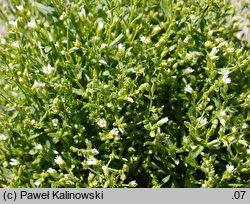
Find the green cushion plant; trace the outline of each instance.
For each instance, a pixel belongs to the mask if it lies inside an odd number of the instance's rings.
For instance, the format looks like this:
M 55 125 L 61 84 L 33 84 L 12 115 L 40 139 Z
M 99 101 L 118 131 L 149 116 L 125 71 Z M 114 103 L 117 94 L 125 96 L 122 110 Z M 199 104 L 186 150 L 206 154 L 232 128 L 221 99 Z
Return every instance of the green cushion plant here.
M 249 128 L 250 116 L 250 71 L 249 44 L 236 36 L 239 28 L 234 8 L 229 1 L 213 0 L 175 0 L 150 1 L 134 0 L 79 0 L 65 1 L 61 0 L 25 1 L 13 0 L 1 5 L 0 17 L 8 27 L 8 33 L 0 38 L 0 187 L 177 187 L 250 187 L 250 132 Z

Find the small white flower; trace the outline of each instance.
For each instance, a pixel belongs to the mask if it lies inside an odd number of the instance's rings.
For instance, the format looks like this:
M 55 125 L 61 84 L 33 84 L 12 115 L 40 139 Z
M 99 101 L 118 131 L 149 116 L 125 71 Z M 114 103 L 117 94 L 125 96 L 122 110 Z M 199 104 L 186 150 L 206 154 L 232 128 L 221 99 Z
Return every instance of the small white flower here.
M 161 119 L 161 120 L 163 124 L 168 122 L 169 121 L 168 117 L 165 117 Z
M 49 168 L 47 171 L 48 173 L 52 174 L 56 171 L 52 168 Z
M 214 31 L 209 29 L 208 34 L 210 36 L 212 36 Z
M 107 47 L 107 44 L 103 43 L 102 42 L 101 47 L 103 49 Z
M 228 76 L 230 73 L 230 72 L 227 68 L 223 68 L 219 73 L 220 74 L 226 76 L 224 75 Z
M 199 122 L 200 126 L 206 125 L 208 123 L 207 118 L 199 117 L 198 120 L 198 124 Z
M 15 7 L 20 11 L 22 11 L 24 9 L 23 5 L 19 5 Z
M 98 126 L 102 127 L 102 128 L 106 127 L 106 123 L 107 124 L 105 119 L 98 119 L 97 122 Z
M 194 70 L 192 68 L 189 67 L 186 69 L 186 73 L 189 74 L 193 72 Z
M 218 73 L 222 75 L 222 81 L 227 84 L 228 84 L 232 81 L 231 80 L 228 76 L 230 73 L 230 72 L 227 68 L 224 68 Z
M 7 168 L 8 166 L 8 162 L 6 161 L 4 161 L 2 165 L 3 165 L 4 168 Z
M 36 150 L 41 150 L 42 149 L 42 145 L 41 144 L 37 144 L 35 147 Z
M 34 185 L 38 187 L 39 185 L 40 187 L 41 182 L 38 180 L 37 179 L 34 183 Z
M 64 20 L 67 16 L 65 12 L 63 12 L 61 16 L 59 18 L 60 20 Z
M 229 53 L 233 53 L 235 50 L 233 47 L 232 48 L 228 48 L 227 50 Z
M 7 135 L 3 134 L 0 134 L 0 140 L 6 140 L 7 139 Z
M 87 165 L 95 165 L 97 162 L 97 160 L 93 157 L 91 156 L 87 161 Z
M 59 42 L 56 42 L 55 45 L 55 47 L 59 47 Z
M 55 127 L 57 127 L 59 123 L 58 119 L 53 119 L 52 121 L 52 125 Z
M 119 44 L 118 45 L 118 51 L 120 52 L 124 52 L 125 50 L 125 46 L 121 43 Z
M 17 27 L 17 20 L 13 21 L 15 20 L 13 20 L 9 22 L 10 25 L 14 27 Z
M 19 47 L 19 43 L 20 42 L 16 41 L 12 43 L 13 46 L 17 48 Z
M 169 121 L 168 117 L 165 117 L 161 119 L 156 123 L 156 127 L 160 127 L 161 126 Z
M 114 136 L 118 136 L 119 135 L 119 131 L 118 128 L 114 128 L 109 132 Z
M 130 181 L 128 185 L 130 186 L 128 187 L 136 187 L 137 185 L 136 181 L 132 181 L 131 182 Z
M 1 38 L 1 44 L 5 44 L 6 42 L 5 38 Z
M 53 151 L 54 154 L 58 154 L 58 151 L 54 150 Z
M 243 123 L 242 128 L 244 129 L 248 128 L 248 127 L 247 123 Z
M 218 73 L 222 75 L 222 81 L 227 84 L 228 84 L 232 81 L 231 80 L 228 76 L 230 73 L 230 72 L 227 68 L 224 68 Z
M 102 166 L 102 169 L 104 173 L 104 175 L 107 175 L 108 177 L 109 172 L 108 167 L 109 166 L 106 165 Z
M 95 155 L 99 154 L 99 151 L 98 150 L 94 148 L 93 150 L 92 148 L 92 153 Z
M 36 26 L 36 24 L 35 20 L 31 20 L 33 21 L 28 22 L 27 26 L 31 28 L 35 28 Z
M 208 167 L 203 170 L 207 173 L 209 173 L 209 169 L 210 170 Z
M 236 127 L 234 125 L 232 128 L 232 132 L 236 132 Z
M 232 172 L 234 170 L 234 166 L 229 164 L 228 165 L 227 163 L 226 168 L 228 172 Z
M 44 27 L 48 28 L 50 25 L 48 21 L 46 21 L 43 23 Z
M 226 112 L 223 110 L 221 111 L 220 112 L 220 116 L 222 117 L 227 116 Z
M 148 44 L 150 41 L 150 39 L 145 37 L 146 36 L 140 36 L 140 41 L 145 44 Z
M 134 101 L 132 97 L 126 97 L 127 101 L 129 101 L 131 103 L 135 102 Z
M 33 119 L 29 122 L 31 122 L 31 125 L 35 125 L 36 121 Z
M 219 57 L 215 55 L 218 53 L 219 49 L 220 48 L 215 47 L 214 46 L 212 50 L 208 55 L 211 60 L 214 60 L 218 58 Z
M 45 87 L 45 84 L 37 81 L 35 79 L 34 86 L 33 84 L 34 88 L 38 88 Z
M 191 88 L 190 84 L 187 84 L 184 89 L 185 92 L 188 93 L 186 92 L 191 93 L 193 91 L 192 86 Z
M 60 165 L 64 163 L 64 161 L 61 156 L 57 156 L 55 160 L 54 160 L 56 164 Z
M 108 169 L 107 165 L 103 165 L 105 166 L 102 166 L 102 170 L 105 171 Z
M 98 30 L 102 30 L 104 27 L 104 22 L 100 20 L 98 22 L 98 27 L 97 28 Z
M 201 187 L 202 188 L 207 188 L 207 184 L 205 183 L 203 183 Z
M 106 84 L 102 87 L 105 89 L 106 89 L 110 86 Z
M 157 32 L 161 30 L 161 27 L 158 25 L 153 28 L 153 32 Z
M 210 55 L 214 56 L 218 53 L 219 49 L 220 48 L 214 47 L 213 46 L 212 52 L 211 50 Z
M 47 66 L 43 66 L 42 70 L 44 74 L 51 74 L 53 72 L 54 68 L 55 67 L 52 67 L 49 63 Z
M 223 75 L 222 80 L 225 84 L 229 84 L 231 81 L 232 80 L 228 77 L 226 76 L 224 76 Z
M 250 144 L 248 150 L 247 148 L 247 153 L 250 154 Z
M 81 8 L 81 10 L 78 14 L 80 18 L 86 17 L 86 12 L 84 8 Z
M 11 158 L 9 163 L 11 164 L 9 165 L 16 166 L 19 164 L 19 161 L 15 159 L 12 158 L 12 160 Z

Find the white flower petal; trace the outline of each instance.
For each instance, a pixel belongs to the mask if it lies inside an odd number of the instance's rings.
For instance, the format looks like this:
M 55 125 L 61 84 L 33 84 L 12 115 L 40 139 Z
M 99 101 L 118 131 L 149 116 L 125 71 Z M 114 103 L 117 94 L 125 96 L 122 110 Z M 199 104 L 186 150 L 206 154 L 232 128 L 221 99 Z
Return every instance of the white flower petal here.
M 233 171 L 235 167 L 232 165 L 228 164 L 227 163 L 226 168 L 228 172 L 232 172 Z
M 49 173 L 54 173 L 56 171 L 52 168 L 50 168 L 46 171 Z
M 87 161 L 87 165 L 95 165 L 97 162 L 97 160 L 93 157 L 91 156 Z
M 40 187 L 41 182 L 38 180 L 37 179 L 34 183 L 34 185 L 38 187 L 39 185 Z
M 64 161 L 61 156 L 57 156 L 55 160 L 54 160 L 56 164 L 60 165 L 64 163 Z
M 36 26 L 36 24 L 35 20 L 31 20 L 33 21 L 28 22 L 27 26 L 31 28 L 35 28 Z
M 0 140 L 6 140 L 7 139 L 7 135 L 3 134 L 0 134 Z
M 185 92 L 188 93 L 186 92 L 191 93 L 193 91 L 192 86 L 191 88 L 190 84 L 187 84 L 184 89 Z
M 55 67 L 52 67 L 49 63 L 47 66 L 43 66 L 42 70 L 44 74 L 51 74 L 53 72 L 54 68 Z
M 41 144 L 37 144 L 35 147 L 35 149 L 40 150 L 42 149 L 42 145 Z
M 102 127 L 102 128 L 106 127 L 106 120 L 104 119 L 98 119 L 97 122 L 98 126 Z
M 8 162 L 11 164 L 9 165 L 16 166 L 19 164 L 19 161 L 15 159 L 11 158 L 13 159 L 9 159 L 12 161 Z

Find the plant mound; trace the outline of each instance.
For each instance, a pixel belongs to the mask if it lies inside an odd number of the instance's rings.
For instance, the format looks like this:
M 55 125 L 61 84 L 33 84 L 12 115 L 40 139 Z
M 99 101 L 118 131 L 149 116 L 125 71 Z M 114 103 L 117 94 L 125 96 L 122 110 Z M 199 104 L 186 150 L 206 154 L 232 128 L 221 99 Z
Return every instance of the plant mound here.
M 25 1 L 21 4 L 14 0 L 1 5 L 0 17 L 5 21 L 8 27 L 8 33 L 0 38 L 0 187 L 199 187 L 250 187 L 250 81 L 249 43 L 237 38 L 239 28 L 233 7 L 229 1 L 196 1 L 192 0 L 182 1 L 157 0 L 144 1 L 140 0 L 86 1 Z

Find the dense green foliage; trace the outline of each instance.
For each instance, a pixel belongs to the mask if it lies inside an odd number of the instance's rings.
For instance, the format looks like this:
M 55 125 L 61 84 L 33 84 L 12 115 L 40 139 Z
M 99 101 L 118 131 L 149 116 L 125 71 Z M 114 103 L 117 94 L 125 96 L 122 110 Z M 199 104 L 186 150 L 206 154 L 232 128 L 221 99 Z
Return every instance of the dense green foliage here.
M 249 44 L 235 36 L 239 28 L 234 16 L 234 7 L 226 0 L 175 0 L 150 1 L 134 0 L 81 0 L 25 1 L 21 4 L 18 0 L 11 0 L 12 4 L 1 6 L 0 16 L 8 26 L 8 33 L 0 38 L 0 187 L 199 187 L 250 187 L 250 82 Z

